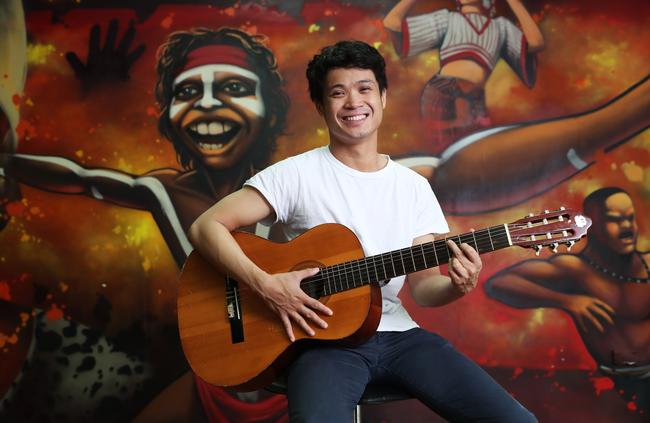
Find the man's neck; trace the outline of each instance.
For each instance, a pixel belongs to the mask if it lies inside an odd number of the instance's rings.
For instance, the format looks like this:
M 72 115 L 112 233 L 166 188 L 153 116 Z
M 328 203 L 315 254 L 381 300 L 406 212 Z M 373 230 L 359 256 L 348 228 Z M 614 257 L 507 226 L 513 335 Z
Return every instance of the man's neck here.
M 362 172 L 374 172 L 380 170 L 385 167 L 388 161 L 386 156 L 378 153 L 377 148 L 377 143 L 376 139 L 370 140 L 355 144 L 349 144 L 338 141 L 331 138 L 329 148 L 333 156 L 342 163 L 349 167 Z

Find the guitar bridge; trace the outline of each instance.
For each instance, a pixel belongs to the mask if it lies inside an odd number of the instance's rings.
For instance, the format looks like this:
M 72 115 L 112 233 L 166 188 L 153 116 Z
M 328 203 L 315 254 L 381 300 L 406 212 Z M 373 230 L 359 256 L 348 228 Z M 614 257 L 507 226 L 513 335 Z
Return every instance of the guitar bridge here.
M 230 324 L 231 334 L 231 340 L 233 344 L 240 343 L 244 341 L 242 314 L 241 304 L 238 286 L 238 282 L 226 275 L 226 310 L 228 319 Z

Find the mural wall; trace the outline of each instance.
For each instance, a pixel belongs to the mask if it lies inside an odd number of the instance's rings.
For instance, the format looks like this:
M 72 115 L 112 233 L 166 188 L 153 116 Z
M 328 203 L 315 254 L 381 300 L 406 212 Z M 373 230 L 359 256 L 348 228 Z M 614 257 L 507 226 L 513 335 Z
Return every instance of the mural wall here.
M 455 233 L 516 220 L 527 214 L 564 206 L 583 210 L 594 220 L 588 239 L 555 254 L 515 248 L 485 256 L 479 288 L 463 300 L 438 309 L 419 309 L 405 292 L 402 299 L 421 326 L 441 334 L 484 367 L 543 421 L 646 421 L 650 412 L 650 224 L 645 211 L 650 204 L 650 28 L 646 22 L 650 7 L 647 1 L 612 2 L 603 0 L 405 1 L 181 1 L 9 0 L 0 5 L 0 365 L 0 419 L 7 421 L 156 421 L 206 421 L 202 398 L 213 421 L 286 421 L 286 399 L 264 391 L 200 397 L 181 350 L 176 323 L 177 274 L 191 248 L 184 233 L 201 211 L 237 188 L 256 171 L 286 157 L 327 143 L 327 129 L 309 99 L 304 74 L 307 62 L 322 47 L 342 39 L 361 39 L 377 47 L 388 63 L 388 106 L 380 133 L 380 150 L 427 176 Z M 440 419 L 415 400 L 366 407 L 366 422 L 430 421 Z

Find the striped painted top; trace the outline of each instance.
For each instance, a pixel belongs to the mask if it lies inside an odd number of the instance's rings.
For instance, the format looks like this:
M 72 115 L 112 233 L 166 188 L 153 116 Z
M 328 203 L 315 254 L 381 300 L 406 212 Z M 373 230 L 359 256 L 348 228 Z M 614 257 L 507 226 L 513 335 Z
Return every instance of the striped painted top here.
M 430 13 L 406 18 L 402 23 L 402 44 L 401 55 L 409 57 L 428 50 L 439 48 L 441 67 L 450 62 L 457 60 L 473 60 L 490 73 L 499 59 L 503 58 L 527 86 L 531 87 L 534 83 L 536 75 L 536 62 L 534 53 L 528 53 L 527 42 L 521 30 L 506 18 L 500 17 L 495 19 L 479 14 L 464 14 L 444 9 Z

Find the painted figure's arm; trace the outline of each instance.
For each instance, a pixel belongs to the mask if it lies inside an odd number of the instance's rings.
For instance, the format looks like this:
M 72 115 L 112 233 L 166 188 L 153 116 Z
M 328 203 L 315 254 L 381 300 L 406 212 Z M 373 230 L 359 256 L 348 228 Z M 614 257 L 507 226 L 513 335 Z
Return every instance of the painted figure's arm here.
M 131 175 L 111 169 L 91 169 L 85 168 L 70 160 L 62 157 L 15 154 L 1 154 L 0 159 L 0 166 L 4 171 L 6 175 L 21 183 L 50 192 L 65 194 L 87 195 L 99 200 L 110 202 L 127 207 L 147 210 L 151 209 L 152 191 L 147 182 L 152 178 L 136 178 Z
M 597 155 L 602 152 L 607 152 L 650 126 L 650 76 L 646 76 L 643 80 L 604 105 L 585 113 L 542 121 L 489 129 L 466 137 L 453 144 L 442 155 L 438 166 L 428 178 L 445 212 L 456 214 L 473 214 L 504 208 L 517 204 L 548 190 L 595 163 Z
M 507 0 L 510 7 L 520 24 L 524 35 L 528 43 L 528 51 L 532 53 L 540 51 L 544 48 L 545 42 L 541 30 L 523 4 L 521 0 Z
M 402 32 L 402 22 L 406 16 L 417 0 L 401 0 L 390 10 L 383 20 L 383 24 L 385 28 L 391 31 L 396 32 Z
M 558 308 L 566 311 L 571 315 L 584 331 L 587 331 L 587 322 L 596 327 L 600 332 L 604 331 L 603 323 L 613 324 L 612 316 L 616 313 L 612 307 L 603 301 L 580 291 L 566 268 L 550 261 L 544 260 L 527 260 L 500 272 L 488 280 L 484 287 L 488 296 L 516 308 L 532 308 L 545 307 Z M 569 261 L 580 259 L 565 256 Z

